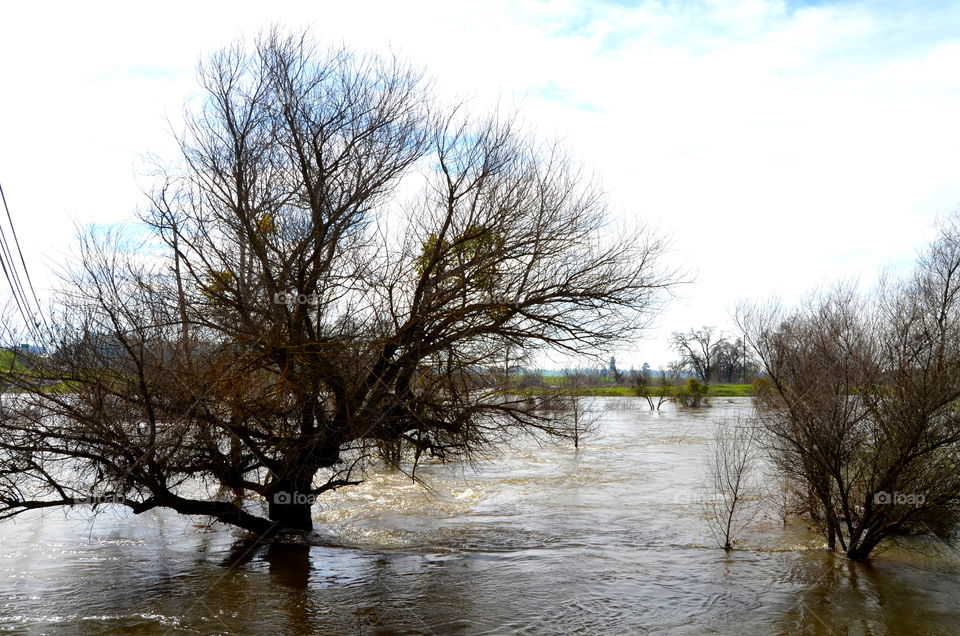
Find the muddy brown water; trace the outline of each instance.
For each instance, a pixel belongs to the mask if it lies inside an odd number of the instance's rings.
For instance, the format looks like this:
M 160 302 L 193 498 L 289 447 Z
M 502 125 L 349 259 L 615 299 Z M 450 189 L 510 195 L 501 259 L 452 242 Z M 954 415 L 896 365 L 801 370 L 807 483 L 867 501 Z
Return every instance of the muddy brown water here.
M 157 510 L 135 517 L 124 512 L 45 511 L 0 526 L 0 632 L 31 634 L 752 634 L 960 634 L 960 558 L 931 544 L 920 553 L 893 546 L 863 565 L 824 550 L 821 540 L 802 526 L 759 517 L 730 554 L 715 547 L 699 502 L 712 420 L 749 407 L 749 399 L 716 399 L 710 409 L 650 412 L 640 400 L 612 398 L 595 402 L 606 409 L 601 428 L 579 450 L 520 441 L 499 457 L 471 466 L 424 465 L 418 470 L 429 490 L 389 471 L 369 475 L 367 483 L 325 498 L 314 513 L 323 546 L 238 546 L 238 532 Z

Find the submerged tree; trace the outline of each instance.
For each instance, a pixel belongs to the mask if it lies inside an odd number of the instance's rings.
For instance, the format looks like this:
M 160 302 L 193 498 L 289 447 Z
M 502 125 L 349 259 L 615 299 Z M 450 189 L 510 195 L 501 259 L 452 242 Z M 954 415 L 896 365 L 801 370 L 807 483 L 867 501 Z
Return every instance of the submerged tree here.
M 634 393 L 638 396 L 645 398 L 650 410 L 659 410 L 663 403 L 670 401 L 673 389 L 669 384 L 666 372 L 661 368 L 658 374 L 658 378 L 655 385 L 648 363 L 644 363 L 640 371 L 631 368 L 629 376 Z M 656 403 L 653 397 L 657 398 Z
M 707 522 L 714 537 L 725 550 L 731 550 L 737 537 L 755 516 L 758 510 L 756 503 L 758 493 L 757 470 L 760 459 L 759 432 L 754 423 L 741 416 L 733 419 L 721 420 L 715 424 L 710 454 L 707 458 L 707 488 L 710 495 L 704 501 Z
M 555 408 L 562 410 L 566 415 L 570 433 L 575 448 L 579 449 L 580 443 L 584 437 L 595 432 L 605 414 L 605 409 L 597 407 L 590 403 L 595 401 L 585 395 L 586 390 L 593 382 L 587 368 L 564 369 L 563 377 L 565 381 L 563 387 L 548 398 L 553 404 Z
M 886 281 L 876 296 L 864 297 L 849 288 L 838 288 L 810 299 L 801 310 L 790 313 L 777 304 L 766 307 L 741 307 L 739 315 L 770 379 L 758 395 L 759 415 L 769 436 L 774 462 L 789 483 L 802 485 L 809 495 L 802 509 L 822 529 L 831 549 L 838 545 L 851 559 L 866 559 L 881 541 L 907 534 L 929 534 L 951 541 L 960 518 L 960 258 L 960 230 L 955 217 L 942 228 L 941 235 L 922 256 L 916 273 L 902 281 Z
M 202 515 L 261 534 L 312 527 L 311 504 L 323 492 L 359 482 L 366 460 L 399 443 L 416 463 L 424 453 L 448 460 L 482 449 L 515 428 L 570 436 L 567 421 L 503 390 L 510 375 L 491 373 L 488 366 L 547 348 L 573 353 L 607 351 L 645 326 L 675 276 L 661 267 L 662 242 L 640 230 L 611 232 L 602 191 L 557 146 L 534 141 L 507 118 L 469 116 L 461 107 L 442 112 L 419 73 L 394 59 L 358 56 L 346 50 L 317 51 L 307 39 L 272 32 L 248 49 L 238 44 L 211 57 L 199 69 L 206 96 L 179 139 L 182 159 L 166 168 L 142 218 L 154 238 L 134 247 L 115 235 L 87 236 L 48 339 L 54 352 L 27 372 L 5 374 L 20 392 L 0 405 L 0 514 L 6 518 L 31 509 L 116 501 L 139 513 L 156 507 Z

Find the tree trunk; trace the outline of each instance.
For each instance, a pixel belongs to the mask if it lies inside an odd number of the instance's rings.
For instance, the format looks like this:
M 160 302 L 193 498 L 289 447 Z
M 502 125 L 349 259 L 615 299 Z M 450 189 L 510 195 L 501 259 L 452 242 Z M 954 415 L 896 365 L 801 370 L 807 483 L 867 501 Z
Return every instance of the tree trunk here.
M 859 541 L 851 541 L 849 548 L 846 553 L 848 559 L 856 561 L 861 561 L 867 559 L 880 540 L 880 539 L 870 533 L 866 533 Z
M 275 482 L 268 504 L 269 519 L 277 524 L 279 529 L 312 531 L 312 505 L 315 497 L 310 493 L 310 485 L 290 480 Z
M 854 561 L 861 561 L 867 559 L 875 546 L 870 544 L 861 542 L 850 547 L 846 554 L 847 558 Z

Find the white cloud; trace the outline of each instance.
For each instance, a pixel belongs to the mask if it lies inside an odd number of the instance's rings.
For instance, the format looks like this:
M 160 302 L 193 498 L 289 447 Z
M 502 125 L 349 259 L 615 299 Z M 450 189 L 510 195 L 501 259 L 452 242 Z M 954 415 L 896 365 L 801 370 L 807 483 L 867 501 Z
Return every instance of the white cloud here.
M 9 8 L 0 32 L 0 56 L 5 84 L 0 107 L 0 172 L 34 276 L 48 281 L 42 270 L 57 261 L 72 232 L 69 220 L 109 222 L 126 218 L 142 200 L 133 175 L 142 168 L 141 153 L 173 154 L 165 116 L 176 122 L 185 98 L 196 91 L 192 70 L 198 56 L 271 23 L 311 25 L 317 37 L 366 49 L 393 49 L 425 66 L 448 94 L 473 95 L 477 104 L 521 102 L 525 119 L 547 134 L 560 134 L 601 175 L 623 215 L 638 214 L 675 235 L 675 258 L 699 272 L 698 280 L 661 320 L 662 333 L 703 324 L 726 325 L 728 308 L 739 298 L 781 293 L 790 299 L 808 287 L 836 277 L 864 277 L 888 262 L 904 263 L 930 234 L 929 219 L 960 202 L 960 128 L 954 123 L 960 108 L 959 10 L 945 4 L 915 4 L 907 8 L 869 2 L 807 6 L 760 0 L 671 3 L 515 2 L 225 3 L 106 4 L 95 11 L 75 3 Z M 649 342 L 621 359 L 658 362 L 669 356 L 661 342 Z

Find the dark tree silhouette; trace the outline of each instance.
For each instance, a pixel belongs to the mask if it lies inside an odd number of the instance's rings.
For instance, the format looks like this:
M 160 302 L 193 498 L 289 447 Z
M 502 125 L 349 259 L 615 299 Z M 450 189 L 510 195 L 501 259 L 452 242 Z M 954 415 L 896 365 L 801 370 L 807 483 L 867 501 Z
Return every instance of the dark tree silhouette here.
M 885 280 L 875 296 L 864 296 L 845 286 L 811 297 L 799 311 L 787 311 L 777 302 L 765 307 L 740 307 L 739 316 L 769 378 L 758 395 L 760 419 L 769 435 L 773 459 L 783 475 L 809 497 L 799 508 L 821 527 L 830 547 L 840 546 L 851 559 L 866 559 L 881 541 L 905 534 L 932 534 L 951 541 L 960 518 L 960 416 L 957 409 L 960 396 L 960 228 L 954 216 L 945 223 L 938 239 L 922 254 L 916 273 L 903 280 Z
M 680 362 L 686 367 L 692 370 L 700 381 L 709 386 L 714 371 L 716 350 L 718 341 L 722 340 L 713 327 L 703 327 L 697 330 L 692 329 L 685 333 L 675 332 L 670 336 L 674 348 L 681 356 Z
M 640 230 L 611 230 L 602 191 L 556 145 L 536 142 L 507 118 L 470 116 L 463 107 L 441 110 L 420 73 L 397 60 L 356 55 L 346 50 L 317 51 L 307 38 L 271 32 L 249 47 L 239 44 L 214 55 L 199 68 L 206 99 L 189 116 L 179 160 L 165 167 L 143 218 L 153 236 L 135 246 L 118 235 L 87 235 L 49 334 L 53 352 L 26 372 L 3 374 L 20 392 L 0 404 L 0 515 L 8 517 L 36 508 L 116 501 L 137 513 L 157 507 L 209 517 L 262 534 L 312 528 L 311 503 L 323 492 L 357 483 L 367 462 L 388 451 L 416 462 L 424 453 L 450 460 L 482 448 L 515 429 L 571 436 L 569 421 L 504 392 L 509 375 L 487 370 L 507 359 L 516 364 L 543 348 L 576 353 L 609 351 L 645 326 L 676 276 L 661 267 L 662 242 Z

